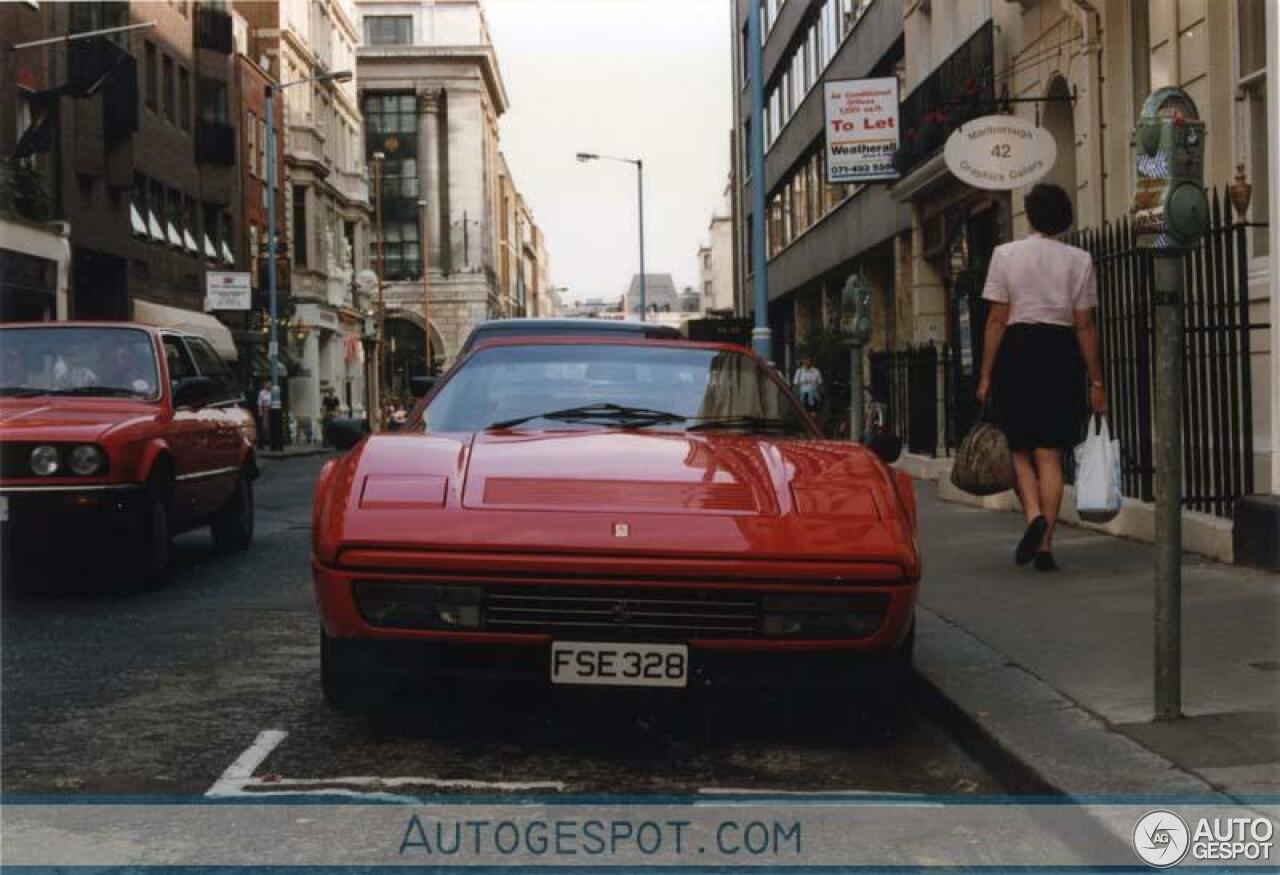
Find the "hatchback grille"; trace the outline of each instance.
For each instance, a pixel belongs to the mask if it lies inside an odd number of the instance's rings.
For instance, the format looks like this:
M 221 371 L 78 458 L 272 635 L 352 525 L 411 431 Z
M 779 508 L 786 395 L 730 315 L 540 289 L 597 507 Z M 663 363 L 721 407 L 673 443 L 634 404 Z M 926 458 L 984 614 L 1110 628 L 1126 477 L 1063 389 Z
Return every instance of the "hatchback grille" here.
M 653 641 L 698 638 L 731 638 L 754 637 L 760 634 L 760 598 L 749 594 L 705 589 L 656 589 L 636 587 L 532 586 L 487 588 L 484 627 L 493 632 L 548 633 L 562 639 L 648 640 Z

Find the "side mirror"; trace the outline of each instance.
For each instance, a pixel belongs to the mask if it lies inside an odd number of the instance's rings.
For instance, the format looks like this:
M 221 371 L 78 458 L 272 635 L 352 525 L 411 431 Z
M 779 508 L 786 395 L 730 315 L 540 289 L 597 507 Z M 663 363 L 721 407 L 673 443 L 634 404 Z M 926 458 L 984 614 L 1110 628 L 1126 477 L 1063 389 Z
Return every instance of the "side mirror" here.
M 208 404 L 216 385 L 211 378 L 199 376 L 181 378 L 173 392 L 173 407 L 178 408 L 187 408 L 198 409 Z
M 898 460 L 902 451 L 903 441 L 900 436 L 882 433 L 868 435 L 865 442 L 866 446 L 887 464 L 892 464 Z
M 340 417 L 332 420 L 325 426 L 325 440 L 332 446 L 339 450 L 344 451 L 351 449 L 369 434 L 369 428 L 366 420 L 346 417 Z
M 414 398 L 422 398 L 432 390 L 439 380 L 439 376 L 414 376 L 410 380 L 411 391 Z

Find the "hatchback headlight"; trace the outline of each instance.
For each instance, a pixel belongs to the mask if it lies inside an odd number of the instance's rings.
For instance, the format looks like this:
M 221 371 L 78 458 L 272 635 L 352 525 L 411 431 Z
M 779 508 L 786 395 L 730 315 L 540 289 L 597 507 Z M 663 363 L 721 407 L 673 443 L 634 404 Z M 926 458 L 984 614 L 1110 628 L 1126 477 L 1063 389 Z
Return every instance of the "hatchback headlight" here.
M 29 461 L 32 471 L 38 476 L 50 476 L 58 472 L 60 465 L 60 457 L 56 447 L 48 445 L 41 445 L 32 450 Z
M 767 637 L 790 637 L 831 639 L 868 637 L 878 629 L 883 619 L 888 602 L 884 597 L 876 595 L 848 596 L 770 596 L 763 600 L 763 634 Z
M 73 448 L 69 455 L 69 468 L 72 473 L 82 476 L 88 476 L 98 473 L 102 466 L 103 458 L 101 451 L 95 445 L 80 445 Z

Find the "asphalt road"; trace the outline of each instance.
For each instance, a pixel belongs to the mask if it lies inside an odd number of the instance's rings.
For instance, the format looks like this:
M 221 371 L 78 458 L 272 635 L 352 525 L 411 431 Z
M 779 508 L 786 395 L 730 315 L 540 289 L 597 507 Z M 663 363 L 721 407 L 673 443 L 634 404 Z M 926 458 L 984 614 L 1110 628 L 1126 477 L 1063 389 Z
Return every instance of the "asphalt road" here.
M 947 725 L 912 695 L 866 707 L 863 719 L 851 720 L 828 699 L 755 696 L 673 703 L 623 695 L 493 695 L 483 689 L 407 703 L 395 713 L 373 720 L 340 716 L 326 705 L 319 687 L 318 628 L 311 599 L 308 554 L 310 495 L 321 458 L 269 462 L 257 486 L 258 527 L 255 545 L 245 554 L 217 555 L 205 530 L 177 540 L 177 571 L 171 585 L 158 591 L 121 595 L 63 592 L 4 593 L 0 646 L 2 781 L 7 794 L 205 794 L 257 739 L 262 755 L 249 757 L 251 776 L 242 793 L 337 788 L 360 794 L 395 786 L 398 792 L 460 792 L 552 789 L 572 793 L 690 793 L 712 789 L 894 793 L 990 794 L 1014 788 L 957 743 Z M 382 778 L 415 778 L 382 785 Z

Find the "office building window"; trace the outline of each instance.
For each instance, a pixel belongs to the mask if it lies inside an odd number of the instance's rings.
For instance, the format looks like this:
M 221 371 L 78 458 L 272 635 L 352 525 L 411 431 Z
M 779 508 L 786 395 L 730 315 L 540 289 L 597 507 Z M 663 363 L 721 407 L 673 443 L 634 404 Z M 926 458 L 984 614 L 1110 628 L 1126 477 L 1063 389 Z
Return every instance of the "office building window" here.
M 305 186 L 294 186 L 292 198 L 293 208 L 293 235 L 294 265 L 300 267 L 305 267 L 307 263 L 307 244 L 308 240 L 307 225 L 307 190 Z
M 227 94 L 226 83 L 214 79 L 200 78 L 199 111 L 199 121 L 208 124 L 228 125 Z
M 191 127 L 191 84 L 189 71 L 185 67 L 179 66 L 178 71 L 178 91 L 177 96 L 178 118 L 181 129 L 189 131 Z
M 215 205 L 205 203 L 203 207 L 203 227 L 202 254 L 207 261 L 217 261 L 220 242 L 220 209 Z
M 144 176 L 135 173 L 134 185 L 131 194 L 130 212 L 131 230 L 133 234 L 145 238 L 148 234 L 147 209 L 147 182 Z
M 82 33 L 124 26 L 128 23 L 129 4 L 120 2 L 79 2 L 70 4 L 70 33 Z M 126 47 L 127 33 L 114 33 L 106 38 L 122 47 Z
M 417 125 L 415 98 L 414 94 L 366 94 L 363 103 L 366 130 L 367 134 L 404 133 L 416 133 Z M 379 139 L 380 150 L 383 144 Z
M 150 42 L 146 42 L 144 51 L 145 57 L 145 103 L 148 108 L 155 112 L 157 105 L 158 75 L 159 77 L 156 46 Z
M 398 16 L 368 16 L 364 17 L 365 42 L 370 45 L 407 45 L 412 44 L 412 17 L 407 15 Z
M 177 123 L 175 84 L 175 71 L 173 58 L 164 54 L 162 72 L 163 77 L 162 86 L 164 113 L 169 122 Z
M 249 158 L 248 167 L 251 176 L 260 176 L 260 170 L 258 146 L 258 126 L 256 118 L 252 111 L 246 111 L 245 118 L 245 130 L 247 141 L 247 154 Z
M 1268 108 L 1266 44 L 1266 0 L 1237 0 L 1238 83 L 1239 92 L 1243 99 L 1238 103 L 1240 117 L 1242 152 L 1239 160 L 1245 165 L 1253 190 L 1250 221 L 1261 224 L 1269 222 L 1270 207 L 1269 198 L 1270 174 L 1276 171 L 1268 154 L 1267 112 Z M 1252 239 L 1254 257 L 1269 255 L 1268 228 L 1253 228 Z

